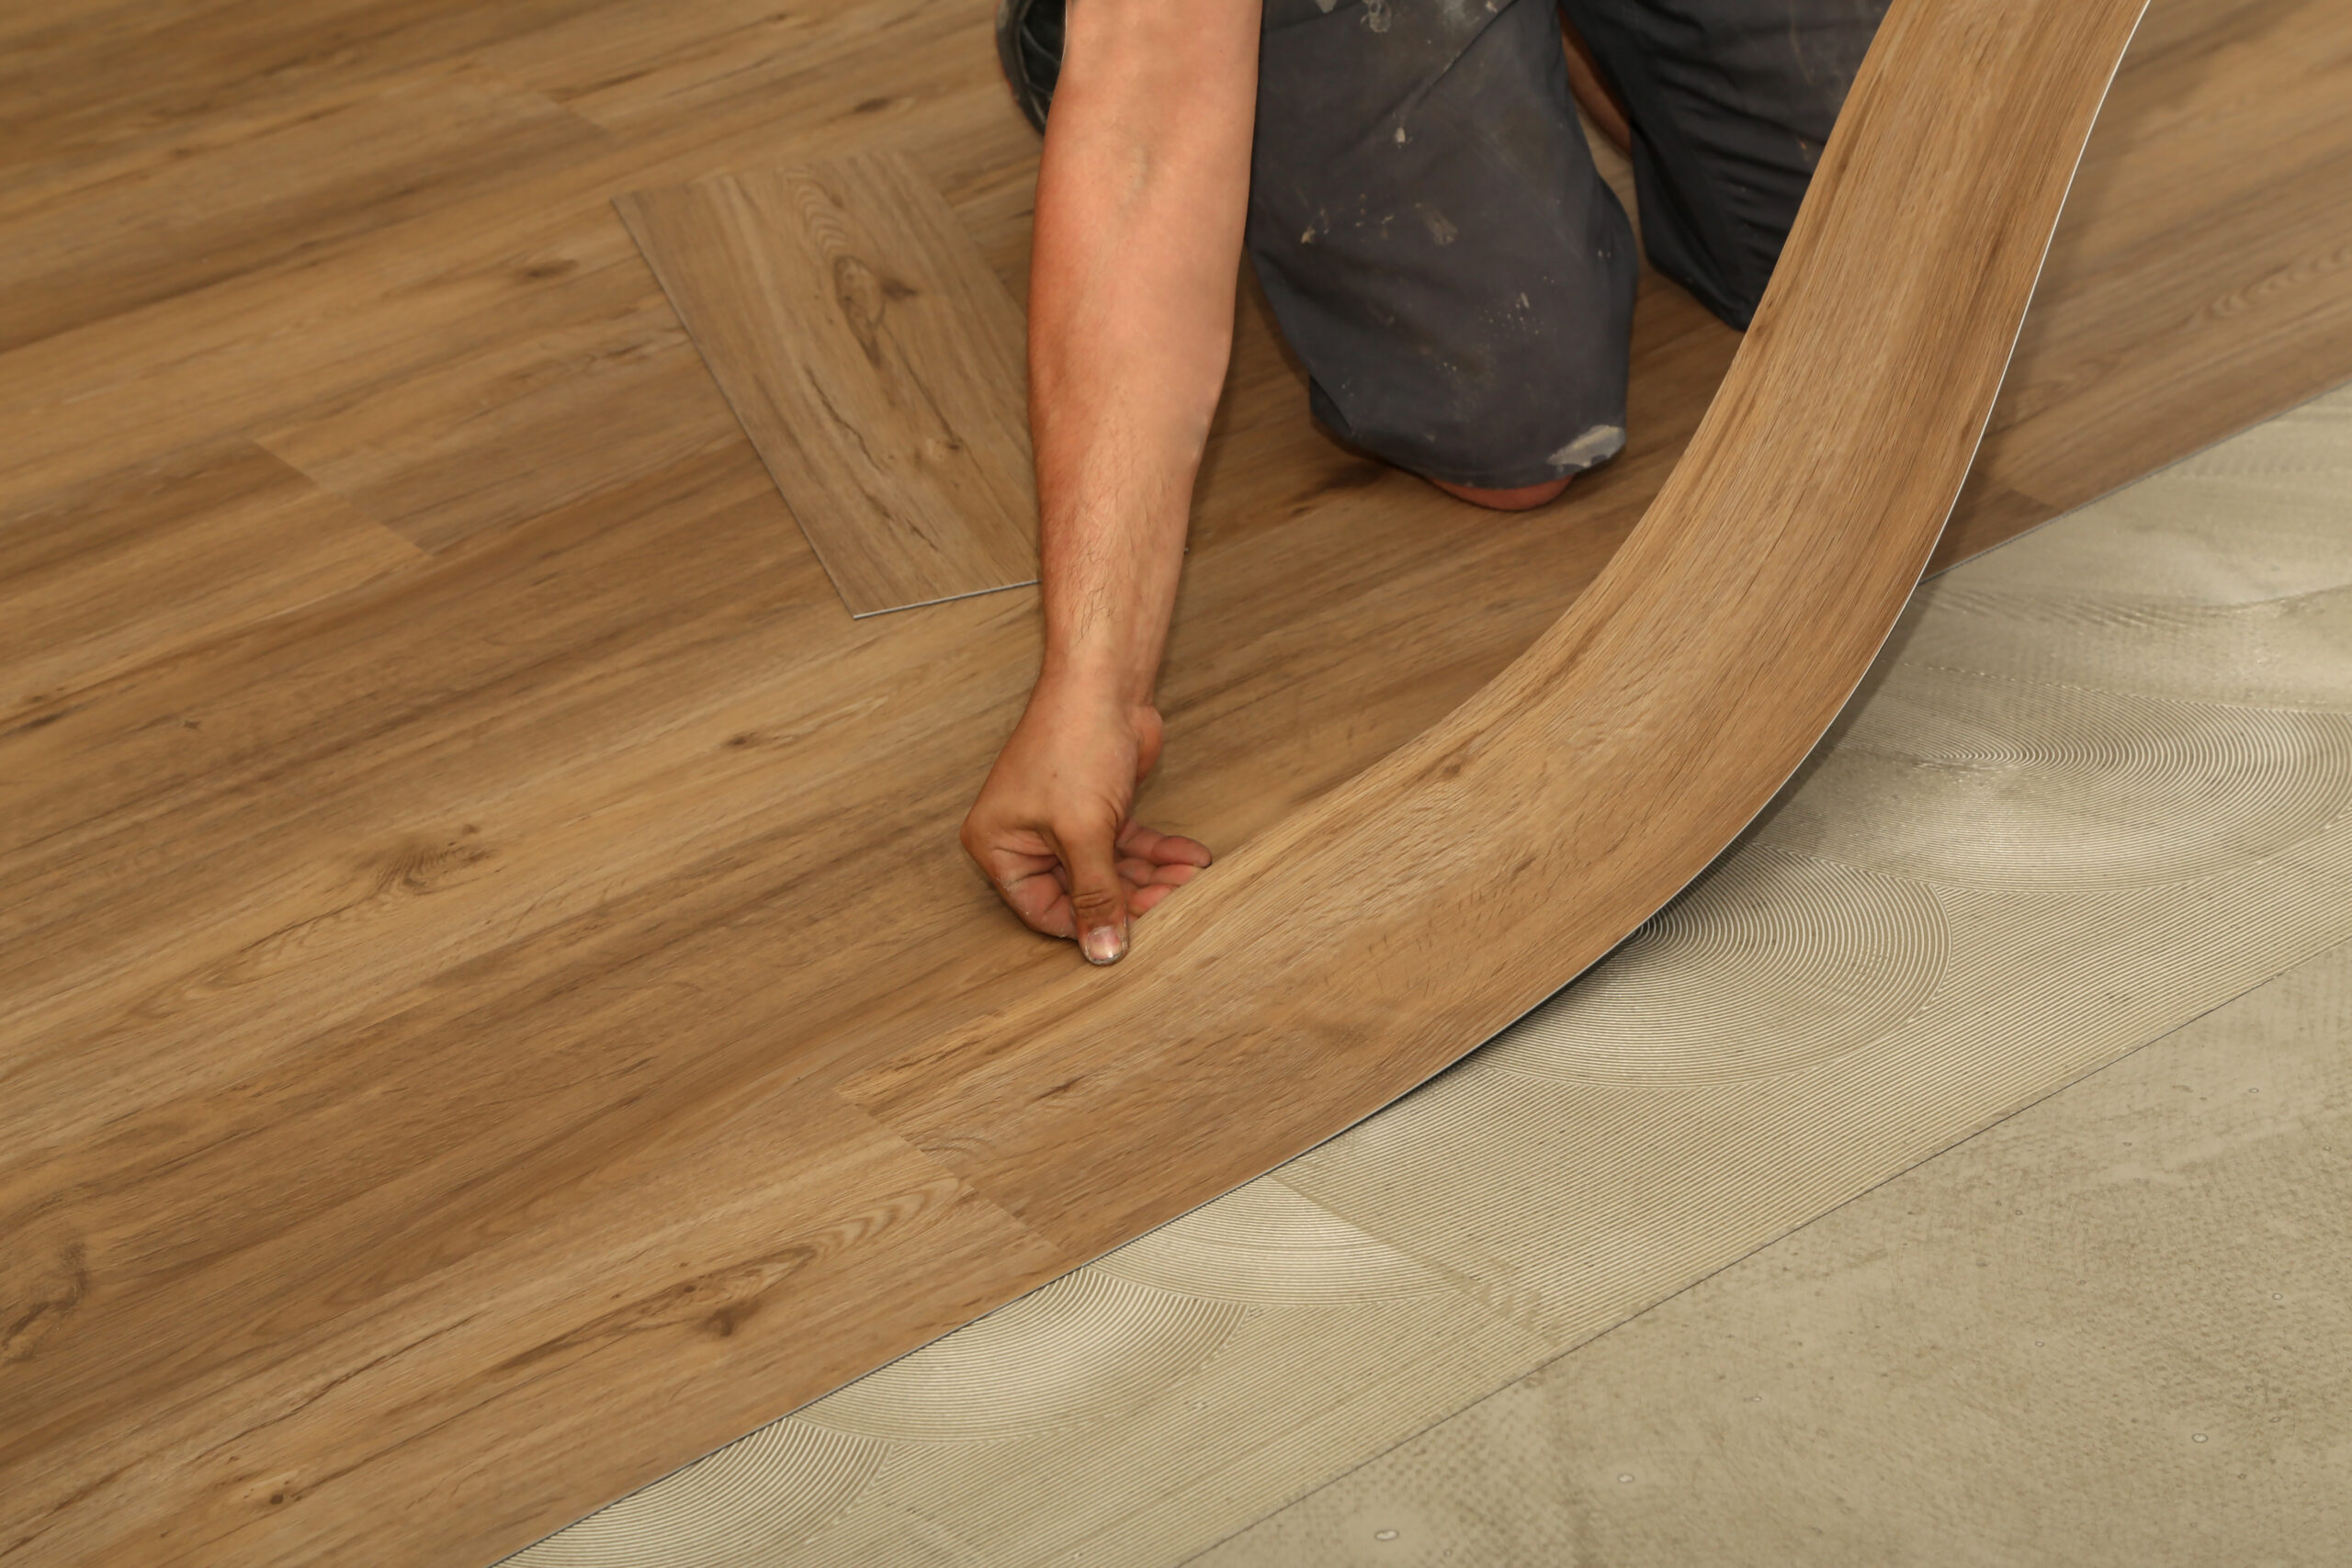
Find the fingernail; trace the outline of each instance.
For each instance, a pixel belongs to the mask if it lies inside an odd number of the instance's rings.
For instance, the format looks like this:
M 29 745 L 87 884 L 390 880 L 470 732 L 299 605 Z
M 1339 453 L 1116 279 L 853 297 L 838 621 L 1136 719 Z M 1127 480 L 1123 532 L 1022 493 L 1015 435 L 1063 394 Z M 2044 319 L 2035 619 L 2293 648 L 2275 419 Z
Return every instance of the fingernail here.
M 1095 928 L 1087 932 L 1082 944 L 1083 954 L 1090 964 L 1105 965 L 1118 962 L 1123 955 L 1125 944 L 1123 933 L 1116 928 L 1103 926 Z

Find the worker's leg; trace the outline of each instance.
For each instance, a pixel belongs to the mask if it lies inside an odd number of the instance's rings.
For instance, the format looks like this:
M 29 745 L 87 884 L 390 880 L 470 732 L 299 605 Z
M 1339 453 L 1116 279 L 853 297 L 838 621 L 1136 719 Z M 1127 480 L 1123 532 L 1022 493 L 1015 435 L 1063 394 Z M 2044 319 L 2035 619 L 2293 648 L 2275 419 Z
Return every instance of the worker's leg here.
M 1744 328 L 1754 313 L 1829 131 L 1888 0 L 1562 0 L 1562 7 L 1630 118 L 1644 242 L 1657 269 L 1685 285 L 1724 320 Z
M 1556 492 L 1562 479 L 1613 455 L 1623 444 L 1628 333 L 1636 265 L 1629 221 L 1592 166 L 1572 105 L 1551 0 L 1267 0 L 1249 239 L 1250 254 L 1283 330 L 1310 373 L 1315 412 L 1344 439 L 1488 504 L 1527 504 Z

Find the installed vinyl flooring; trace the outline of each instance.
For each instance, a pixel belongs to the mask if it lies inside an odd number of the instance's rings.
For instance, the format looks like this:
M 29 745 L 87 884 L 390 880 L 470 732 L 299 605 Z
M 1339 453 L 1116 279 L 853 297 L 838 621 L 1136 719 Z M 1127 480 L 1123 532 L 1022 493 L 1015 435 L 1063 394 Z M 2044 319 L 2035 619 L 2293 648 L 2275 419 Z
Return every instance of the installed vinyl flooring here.
M 1019 591 L 852 623 L 610 205 L 623 192 L 883 149 L 912 158 L 1018 297 L 1035 146 L 994 79 L 985 5 L 398 1 L 32 4 L 0 29 L 0 1540 L 21 1562 L 484 1562 L 812 1397 L 794 1347 L 860 1322 L 901 1278 L 953 1272 L 970 1291 L 909 1332 L 940 1331 L 1068 1264 L 818 1091 L 911 1037 L 951 1025 L 1073 961 L 1011 927 L 959 859 L 951 829 L 1019 701 L 1035 658 L 1034 595 Z M 1167 683 L 1170 759 L 1148 798 L 1157 821 L 1229 850 L 1388 751 L 1477 688 L 1589 582 L 1666 475 L 1730 355 L 1732 335 L 1655 280 L 1644 289 L 1629 449 L 1559 509 L 1510 519 L 1472 512 L 1330 446 L 1253 302 L 1204 483 Z M 2002 536 L 2338 379 L 2352 362 L 2351 18 L 2332 0 L 2157 0 L 2100 125 L 1946 557 Z M 856 1217 L 795 1214 L 816 1179 L 873 1195 Z M 787 1276 L 799 1317 L 760 1311 Z

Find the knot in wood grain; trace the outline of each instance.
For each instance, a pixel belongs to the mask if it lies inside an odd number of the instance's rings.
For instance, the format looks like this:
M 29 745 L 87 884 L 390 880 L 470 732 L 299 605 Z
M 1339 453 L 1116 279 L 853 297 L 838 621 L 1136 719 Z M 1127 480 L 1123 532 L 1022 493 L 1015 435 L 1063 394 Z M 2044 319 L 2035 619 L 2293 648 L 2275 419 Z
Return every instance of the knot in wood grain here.
M 870 365 L 879 370 L 885 364 L 882 337 L 885 315 L 891 302 L 918 298 L 918 290 L 900 279 L 876 270 L 855 255 L 842 254 L 832 257 L 831 267 L 835 299 L 846 322 Z

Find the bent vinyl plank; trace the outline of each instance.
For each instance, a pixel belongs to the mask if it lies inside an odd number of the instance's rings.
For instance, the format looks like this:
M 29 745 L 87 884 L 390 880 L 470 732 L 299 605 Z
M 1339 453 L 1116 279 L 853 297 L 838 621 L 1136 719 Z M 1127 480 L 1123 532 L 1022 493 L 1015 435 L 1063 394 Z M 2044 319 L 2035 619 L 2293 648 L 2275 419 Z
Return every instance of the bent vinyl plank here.
M 710 178 L 690 186 L 630 192 L 616 204 L 851 612 L 861 616 L 1035 581 L 1034 493 L 1024 415 L 1022 315 L 946 203 L 905 156 L 873 152 L 815 166 Z
M 1972 0 L 1893 7 L 1850 95 L 1767 297 L 1705 418 L 1641 525 L 1567 614 L 1473 699 L 1414 741 L 1204 873 L 1119 968 L 1071 972 L 995 1013 L 846 1079 L 841 1092 L 1069 1251 L 1092 1256 L 1336 1134 L 1487 1039 L 1615 945 L 1696 875 L 1779 788 L 1835 717 L 1884 638 L 1928 559 L 1976 447 L 2083 144 L 2142 6 Z

